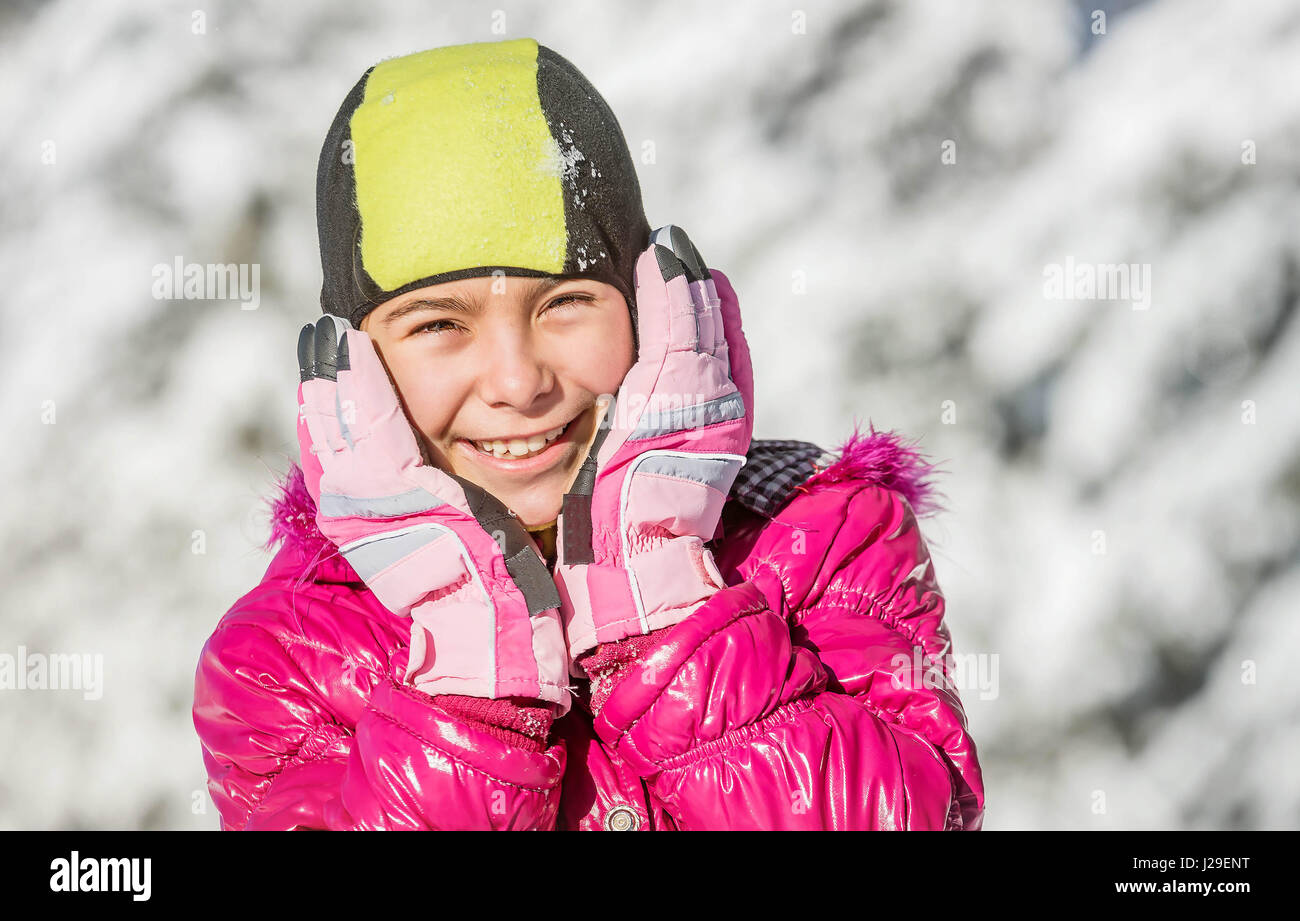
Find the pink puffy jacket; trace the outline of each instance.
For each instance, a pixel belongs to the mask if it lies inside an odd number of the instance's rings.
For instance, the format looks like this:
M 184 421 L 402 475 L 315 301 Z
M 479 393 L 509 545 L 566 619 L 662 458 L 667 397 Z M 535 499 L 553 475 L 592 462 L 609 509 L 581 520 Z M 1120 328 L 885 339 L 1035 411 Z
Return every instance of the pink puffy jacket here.
M 713 597 L 623 672 L 594 719 L 582 692 L 539 751 L 522 749 L 437 706 L 434 699 L 401 684 L 410 624 L 384 609 L 314 525 L 314 510 L 295 467 L 278 506 L 272 535 L 283 543 L 260 584 L 231 607 L 205 645 L 197 669 L 193 715 L 222 829 L 678 829 L 980 829 L 985 808 L 981 770 L 946 659 L 952 652 L 944 617 L 945 603 L 913 511 L 928 506 L 927 464 L 892 434 L 851 437 L 835 463 L 818 471 L 805 443 L 757 441 L 728 501 L 714 552 L 729 587 Z

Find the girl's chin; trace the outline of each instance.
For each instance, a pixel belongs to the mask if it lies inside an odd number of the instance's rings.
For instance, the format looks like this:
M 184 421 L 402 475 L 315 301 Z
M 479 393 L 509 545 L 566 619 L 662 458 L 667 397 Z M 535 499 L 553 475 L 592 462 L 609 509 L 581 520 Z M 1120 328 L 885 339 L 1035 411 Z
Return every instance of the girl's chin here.
M 540 528 L 555 523 L 558 517 L 562 504 L 558 497 L 553 503 L 544 503 L 537 501 L 537 496 L 520 496 L 517 504 L 513 504 L 507 497 L 500 497 L 502 502 L 515 514 L 525 528 Z
M 458 474 L 485 489 L 514 513 L 525 527 L 539 527 L 552 523 L 557 519 L 562 506 L 563 489 L 566 477 L 564 468 L 558 467 L 553 470 L 532 478 L 530 483 L 501 482 L 504 478 L 487 475 L 482 472 L 465 470 Z

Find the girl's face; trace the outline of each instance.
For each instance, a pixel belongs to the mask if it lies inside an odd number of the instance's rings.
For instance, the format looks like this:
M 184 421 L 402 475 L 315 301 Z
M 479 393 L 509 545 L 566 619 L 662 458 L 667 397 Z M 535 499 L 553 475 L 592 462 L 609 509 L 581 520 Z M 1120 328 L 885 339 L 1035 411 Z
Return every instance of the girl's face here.
M 634 361 L 631 319 L 623 295 L 610 284 L 584 279 L 490 276 L 464 279 L 421 288 L 385 302 L 366 316 L 360 327 L 372 338 L 396 385 L 408 415 L 434 465 L 480 485 L 510 508 L 527 528 L 555 521 L 565 492 L 575 475 L 596 427 L 595 398 L 616 392 Z

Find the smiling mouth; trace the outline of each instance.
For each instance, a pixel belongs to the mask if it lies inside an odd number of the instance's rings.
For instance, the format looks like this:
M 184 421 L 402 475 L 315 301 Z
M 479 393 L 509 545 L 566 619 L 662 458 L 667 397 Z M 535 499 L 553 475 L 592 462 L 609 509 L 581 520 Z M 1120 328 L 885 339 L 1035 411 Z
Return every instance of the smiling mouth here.
M 574 420 L 564 425 L 526 439 L 521 438 L 474 441 L 465 440 L 467 444 L 472 445 L 480 454 L 497 458 L 518 460 L 527 459 L 542 453 L 552 444 L 561 437 Z

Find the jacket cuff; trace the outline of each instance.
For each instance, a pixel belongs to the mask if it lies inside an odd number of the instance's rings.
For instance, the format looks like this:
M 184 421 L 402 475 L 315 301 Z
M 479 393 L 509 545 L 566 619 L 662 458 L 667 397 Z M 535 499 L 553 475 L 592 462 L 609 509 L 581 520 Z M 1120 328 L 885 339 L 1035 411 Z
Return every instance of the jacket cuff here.
M 536 752 L 523 750 L 515 744 L 505 742 L 436 704 L 432 697 L 412 687 L 381 680 L 375 687 L 365 710 L 358 718 L 353 756 L 361 758 L 363 775 L 370 778 L 391 770 L 410 776 L 411 783 L 424 785 L 426 775 L 474 771 L 492 779 L 532 792 L 545 793 L 556 790 L 564 772 L 563 754 L 552 749 Z M 411 759 L 413 738 L 421 746 L 441 756 L 436 763 L 422 758 Z
M 555 707 L 547 702 L 533 698 L 515 696 L 498 699 L 456 694 L 431 695 L 404 681 L 410 650 L 404 646 L 393 654 L 391 664 L 391 678 L 395 687 L 413 698 L 435 706 L 506 744 L 532 752 L 543 752 L 556 712 Z
M 492 699 L 450 694 L 430 695 L 430 700 L 437 706 L 467 721 L 475 724 L 495 738 L 528 751 L 539 752 L 543 750 L 555 715 L 552 707 L 534 699 L 517 697 Z
M 593 714 L 598 714 L 610 695 L 629 669 L 650 649 L 655 648 L 672 629 L 671 625 L 646 634 L 629 637 L 619 641 L 601 644 L 587 654 L 579 656 L 577 663 L 590 679 L 590 704 Z

